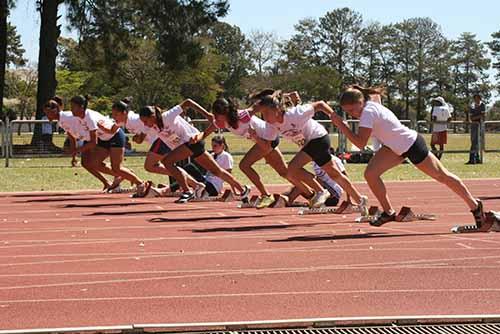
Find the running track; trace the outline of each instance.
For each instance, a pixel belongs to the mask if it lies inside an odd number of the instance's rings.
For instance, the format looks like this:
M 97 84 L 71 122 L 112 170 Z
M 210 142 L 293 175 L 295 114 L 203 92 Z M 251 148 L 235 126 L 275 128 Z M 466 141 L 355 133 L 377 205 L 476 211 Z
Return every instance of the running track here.
M 236 203 L 193 203 L 177 206 L 172 199 L 132 199 L 125 195 L 109 195 L 84 192 L 76 194 L 60 193 L 0 194 L 0 329 L 16 329 L 121 325 L 126 324 L 246 321 L 257 320 L 365 316 L 455 315 L 500 314 L 500 233 L 453 235 L 449 229 L 456 224 L 471 223 L 471 217 L 458 197 L 434 182 L 390 183 L 388 188 L 396 206 L 409 205 L 417 212 L 434 213 L 440 217 L 433 222 L 393 223 L 377 229 L 353 222 L 356 215 L 322 215 L 298 216 L 293 208 L 258 210 L 235 208 Z M 486 209 L 500 210 L 500 179 L 467 182 L 475 195 L 484 197 Z M 365 184 L 359 187 L 367 193 Z

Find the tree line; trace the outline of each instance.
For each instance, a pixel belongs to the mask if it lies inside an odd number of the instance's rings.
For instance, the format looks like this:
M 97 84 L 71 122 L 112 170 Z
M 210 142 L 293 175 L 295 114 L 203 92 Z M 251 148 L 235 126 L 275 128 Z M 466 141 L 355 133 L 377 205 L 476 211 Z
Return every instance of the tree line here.
M 3 96 L 20 100 L 21 111 L 29 109 L 31 103 L 37 119 L 43 116 L 42 104 L 55 93 L 67 97 L 78 94 L 87 94 L 92 97 L 91 106 L 99 111 L 108 112 L 113 100 L 127 96 L 132 96 L 135 106 L 152 103 L 168 107 L 188 96 L 207 106 L 219 95 L 244 99 L 249 92 L 265 87 L 299 91 L 304 100 L 324 99 L 334 102 L 343 88 L 354 83 L 385 87 L 387 95 L 385 102 L 400 118 L 418 120 L 426 118 L 429 99 L 440 94 L 455 107 L 455 117 L 462 119 L 473 94 L 480 93 L 487 102 L 500 87 L 500 31 L 492 33 L 491 41 L 482 42 L 473 33 L 465 32 L 453 41 L 445 37 L 439 24 L 428 18 L 411 18 L 391 24 L 375 23 L 349 7 L 333 9 L 318 18 L 304 18 L 295 25 L 293 35 L 287 40 L 265 30 L 255 31 L 245 35 L 238 26 L 220 21 L 228 12 L 230 3 L 226 0 L 36 0 L 40 19 L 40 48 L 37 69 L 26 68 L 21 42 L 15 28 L 7 20 L 16 0 L 0 0 L 0 109 L 4 117 Z M 78 40 L 61 37 L 61 14 L 65 5 L 69 27 L 78 34 Z M 495 104 L 489 117 L 498 117 L 500 104 Z M 489 79 L 490 68 L 497 70 L 494 82 Z

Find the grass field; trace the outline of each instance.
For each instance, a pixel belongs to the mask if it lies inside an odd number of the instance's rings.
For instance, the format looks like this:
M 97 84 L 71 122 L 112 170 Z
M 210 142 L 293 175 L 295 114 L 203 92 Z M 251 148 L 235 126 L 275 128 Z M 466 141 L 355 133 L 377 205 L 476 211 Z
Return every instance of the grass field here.
M 454 134 L 449 131 L 448 138 L 448 144 L 446 147 L 447 150 L 460 150 L 462 151 L 469 150 L 470 146 L 470 139 L 469 134 Z M 246 152 L 251 147 L 252 143 L 248 140 L 229 133 L 224 134 L 232 152 Z M 500 149 L 500 133 L 488 133 L 485 138 L 487 151 L 488 150 Z M 21 136 L 13 135 L 13 145 L 28 145 L 31 141 L 31 135 L 27 134 L 22 134 Z M 283 152 L 292 152 L 296 151 L 296 146 L 292 143 L 286 140 L 282 140 L 280 147 Z M 65 135 L 54 135 L 53 143 L 57 146 L 62 147 L 65 139 Z M 149 148 L 149 144 L 145 143 L 139 145 L 134 143 L 133 144 L 133 148 L 139 152 L 147 152 Z M 331 135 L 332 147 L 338 147 L 338 137 L 335 133 Z M 429 143 L 431 134 L 424 134 L 425 139 Z
M 4 160 L 0 160 L 0 191 L 4 192 L 21 191 L 60 190 L 95 189 L 99 189 L 101 184 L 96 180 L 81 167 L 70 168 L 70 158 L 40 158 L 36 159 L 17 159 L 11 160 L 11 168 L 4 168 Z M 490 153 L 485 155 L 485 163 L 481 165 L 463 165 L 468 158 L 467 154 L 445 154 L 443 161 L 446 167 L 463 179 L 478 178 L 495 178 L 500 177 L 500 153 Z M 427 177 L 410 164 L 404 164 L 390 171 L 384 175 L 384 179 L 389 180 L 409 181 L 427 179 Z M 127 157 L 125 164 L 133 169 L 142 178 L 165 183 L 167 178 L 147 173 L 142 167 L 144 157 Z M 276 173 L 262 162 L 258 162 L 256 168 L 266 184 L 273 184 L 286 183 Z M 363 173 L 367 164 L 347 164 L 347 170 L 351 179 L 355 181 L 363 181 Z M 239 169 L 235 168 L 234 173 L 237 178 L 243 182 L 249 182 Z M 235 165 L 240 161 L 241 156 L 235 156 Z M 293 156 L 287 155 L 285 159 L 289 160 Z

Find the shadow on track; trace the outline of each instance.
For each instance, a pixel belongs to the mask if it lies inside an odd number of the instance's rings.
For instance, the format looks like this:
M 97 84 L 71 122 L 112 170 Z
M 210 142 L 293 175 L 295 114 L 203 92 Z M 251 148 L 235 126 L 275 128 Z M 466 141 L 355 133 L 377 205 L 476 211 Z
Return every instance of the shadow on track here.
M 346 240 L 364 239 L 381 238 L 392 238 L 403 237 L 426 236 L 440 236 L 449 235 L 449 233 L 439 233 L 417 234 L 392 234 L 381 232 L 374 232 L 372 233 L 368 233 L 345 235 L 326 235 L 304 236 L 300 236 L 290 237 L 285 239 L 267 240 L 269 242 L 306 242 L 323 241 Z

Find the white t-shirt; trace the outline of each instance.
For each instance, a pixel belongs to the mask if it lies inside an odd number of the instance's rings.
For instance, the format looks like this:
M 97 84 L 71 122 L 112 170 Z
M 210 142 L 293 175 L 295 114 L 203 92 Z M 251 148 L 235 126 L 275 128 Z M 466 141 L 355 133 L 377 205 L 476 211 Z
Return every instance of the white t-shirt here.
M 146 134 L 146 139 L 151 145 L 157 138 L 157 134 L 150 128 L 146 127 L 140 119 L 140 115 L 132 111 L 129 111 L 127 117 L 126 123 L 118 123 L 118 126 L 124 126 L 130 133 L 135 134 Z
M 319 180 L 322 185 L 330 192 L 331 196 L 338 198 L 342 197 L 343 190 L 334 180 L 330 178 L 328 174 L 319 166 L 313 161 L 313 169 L 316 176 Z M 332 154 L 332 159 L 341 173 L 345 172 L 345 167 L 340 159 Z
M 447 121 L 451 116 L 450 110 L 449 110 L 448 106 L 434 106 L 432 112 L 432 117 L 436 117 L 437 122 L 438 121 Z M 442 132 L 447 130 L 447 124 L 440 124 L 434 123 L 433 126 L 433 132 Z
M 233 168 L 233 158 L 231 154 L 225 151 L 223 151 L 223 152 L 215 157 L 215 160 L 220 167 L 225 170 L 228 170 Z M 220 193 L 222 189 L 224 181 L 222 179 L 215 176 L 209 172 L 208 172 L 206 177 L 206 181 L 212 183 L 217 190 L 219 194 Z
M 239 121 L 237 130 L 233 128 L 228 124 L 226 124 L 226 128 L 232 133 L 238 136 L 243 137 L 250 139 L 249 128 L 251 128 L 255 130 L 258 137 L 265 140 L 271 141 L 276 139 L 276 132 L 271 127 L 267 126 L 265 121 L 254 115 L 252 116 L 249 111 L 250 110 L 244 109 L 246 110 L 239 110 L 238 115 Z
M 328 134 L 327 130 L 319 123 L 312 118 L 315 113 L 314 107 L 310 104 L 298 105 L 286 111 L 283 116 L 283 123 L 276 123 L 271 125 L 276 129 L 277 132 L 274 138 L 279 134 L 300 146 L 305 146 L 310 141 L 314 139 L 320 138 Z
M 68 111 L 61 111 L 59 117 L 58 126 L 62 128 L 67 134 L 69 134 L 76 139 L 82 141 L 90 141 L 90 135 L 88 131 L 84 130 L 80 122 L 78 117 L 73 116 L 72 112 Z
M 98 127 L 99 122 L 100 123 L 107 128 L 111 128 L 115 123 L 112 119 L 103 115 L 98 112 L 88 109 L 86 109 L 84 119 L 77 117 L 85 131 L 89 132 L 97 129 L 96 133 L 97 137 L 103 141 L 108 141 L 120 130 L 118 129 L 113 133 L 109 133 L 102 130 Z
M 402 125 L 398 118 L 392 113 L 392 111 L 380 104 L 368 101 L 362 112 L 360 119 L 359 127 L 369 128 L 372 129 L 371 136 L 375 138 L 383 144 L 395 152 L 396 154 L 401 155 L 409 150 L 409 149 L 414 143 L 417 137 L 417 132 Z
M 197 129 L 181 117 L 179 116 L 183 111 L 181 106 L 178 105 L 167 111 L 162 114 L 163 125 L 163 129 L 160 129 L 156 126 L 153 128 L 156 132 L 158 136 L 169 148 L 173 150 L 178 147 L 190 141 L 192 137 L 200 133 Z

